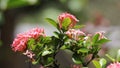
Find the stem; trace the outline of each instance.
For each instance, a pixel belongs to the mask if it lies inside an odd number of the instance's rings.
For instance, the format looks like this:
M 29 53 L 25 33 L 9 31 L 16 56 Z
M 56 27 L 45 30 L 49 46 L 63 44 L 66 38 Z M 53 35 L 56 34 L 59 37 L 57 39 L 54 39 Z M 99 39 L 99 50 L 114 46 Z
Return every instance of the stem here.
M 59 68 L 59 65 L 56 64 L 56 58 L 55 60 L 56 54 L 59 52 L 54 52 L 53 59 L 54 57 L 53 68 Z
M 91 59 L 90 58 L 90 62 L 89 60 L 85 65 L 86 66 L 93 60 L 98 53 L 98 52 L 95 48 L 95 52 L 93 52 L 93 55 Z
M 61 40 L 57 47 L 56 49 L 55 47 L 55 51 L 53 57 L 54 59 L 53 66 L 54 64 L 53 68 L 59 68 L 59 64 L 58 66 L 57 62 L 55 58 L 57 53 L 59 52 L 60 48 L 60 47 L 65 43 Z
M 91 61 L 89 61 L 84 65 L 87 66 L 95 57 L 94 53 L 92 57 L 90 60 Z
M 31 62 L 29 60 L 28 65 L 28 67 L 31 68 Z

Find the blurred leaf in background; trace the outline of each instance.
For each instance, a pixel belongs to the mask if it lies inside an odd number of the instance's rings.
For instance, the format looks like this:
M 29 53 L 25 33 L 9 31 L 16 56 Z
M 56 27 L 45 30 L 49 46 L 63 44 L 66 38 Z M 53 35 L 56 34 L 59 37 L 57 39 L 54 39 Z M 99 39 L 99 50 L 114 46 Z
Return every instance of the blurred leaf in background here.
M 69 0 L 68 3 L 68 7 L 71 11 L 76 12 L 80 12 L 83 8 L 84 10 L 84 8 L 86 5 L 88 1 L 89 0 Z
M 4 19 L 3 12 L 9 9 L 14 9 L 15 8 L 22 7 L 30 5 L 34 5 L 41 2 L 38 2 L 38 0 L 0 0 L 0 27 L 3 23 Z M 39 1 L 40 1 L 41 0 L 39 0 Z
M 0 0 L 0 9 L 3 10 L 14 8 L 21 7 L 29 5 L 33 5 L 37 3 L 39 1 L 37 0 Z

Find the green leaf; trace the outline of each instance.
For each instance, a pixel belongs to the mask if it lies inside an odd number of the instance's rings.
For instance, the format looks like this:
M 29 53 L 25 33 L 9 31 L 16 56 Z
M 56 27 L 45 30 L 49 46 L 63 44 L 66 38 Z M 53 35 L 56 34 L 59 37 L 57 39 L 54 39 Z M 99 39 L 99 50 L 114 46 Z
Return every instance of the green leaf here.
M 38 63 L 39 63 L 40 57 L 35 61 L 32 61 L 32 65 L 33 63 L 34 65 Z
M 49 63 L 46 65 L 50 65 L 54 60 L 53 57 L 48 57 L 47 62 Z
M 31 38 L 32 39 L 29 39 L 27 44 L 30 45 L 36 44 L 35 43 L 35 39 Z
M 52 57 L 49 57 L 48 60 L 48 62 L 50 62 L 54 60 Z
M 48 18 L 45 19 L 52 25 L 57 28 L 58 28 L 58 24 L 52 19 Z
M 37 3 L 39 1 L 37 0 L 32 1 L 28 0 L 9 0 L 5 1 L 7 5 L 6 9 L 7 8 L 8 9 L 20 7 L 31 5 L 33 5 Z M 3 1 L 4 1 L 5 0 L 3 0 Z
M 86 48 L 81 48 L 77 51 L 79 55 L 80 52 L 85 53 L 86 53 L 90 50 Z
M 102 68 L 105 68 L 107 61 L 103 58 L 101 58 L 99 62 Z
M 33 50 L 35 50 L 36 46 L 35 43 L 35 39 L 31 39 L 33 38 L 29 39 L 28 43 L 27 41 L 28 49 Z
M 54 33 L 55 35 L 59 35 L 59 33 L 55 31 Z
M 109 55 L 107 54 L 104 56 L 106 56 L 113 62 L 116 60 Z
M 32 64 L 34 65 L 38 63 L 37 61 L 33 61 Z
M 40 62 L 38 61 L 40 60 L 39 58 L 37 61 L 32 61 L 32 65 L 33 63 L 34 65 Z
M 54 31 L 55 37 L 57 37 L 58 39 L 59 33 L 56 31 Z
M 82 28 L 86 25 L 77 25 L 73 27 L 76 29 Z
M 52 53 L 51 51 L 45 50 L 44 52 L 43 50 L 42 56 L 44 56 L 48 55 Z
M 103 38 L 104 39 L 99 39 L 101 40 L 97 41 L 97 44 L 101 44 L 99 45 L 106 43 L 110 41 L 110 40 Z
M 45 37 L 41 36 L 39 39 L 39 41 L 42 45 L 43 44 L 51 42 L 51 37 L 47 36 Z
M 71 47 L 68 45 L 64 45 L 59 49 L 66 50 L 64 49 L 69 49 Z
M 92 61 L 93 63 L 96 68 L 102 68 L 99 62 L 95 60 Z
M 67 29 L 71 22 L 71 19 L 69 18 L 65 18 L 62 23 L 62 27 L 63 29 Z
M 48 66 L 52 65 L 54 61 L 53 57 L 45 56 L 46 57 L 42 57 L 44 58 L 43 61 L 44 66 Z
M 120 48 L 117 53 L 117 60 L 120 61 Z
M 82 63 L 79 57 L 74 54 L 73 53 L 72 59 L 75 64 L 82 64 Z
M 99 40 L 99 36 L 101 36 L 99 34 L 95 34 L 92 39 L 93 45 Z
M 49 36 L 43 38 L 44 43 L 49 43 L 51 41 L 51 37 L 47 37 Z
M 60 49 L 64 50 L 65 48 L 66 50 L 66 46 L 64 44 Z

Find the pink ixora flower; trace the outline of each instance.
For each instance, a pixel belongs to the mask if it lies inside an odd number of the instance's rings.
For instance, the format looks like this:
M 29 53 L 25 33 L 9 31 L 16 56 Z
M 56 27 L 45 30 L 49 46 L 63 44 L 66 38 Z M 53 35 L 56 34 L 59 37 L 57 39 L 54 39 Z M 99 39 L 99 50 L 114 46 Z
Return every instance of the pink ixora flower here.
M 99 31 L 101 32 L 97 32 L 94 34 L 99 34 L 100 36 L 99 35 L 99 40 L 105 38 L 106 39 L 105 35 L 104 37 L 105 32 L 103 31 Z
M 107 68 L 120 68 L 120 63 L 118 62 L 114 63 L 113 63 L 107 66 Z
M 61 29 L 62 27 L 62 23 L 65 18 L 70 18 L 71 22 L 69 26 L 69 28 L 71 28 L 75 26 L 75 24 L 80 20 L 76 20 L 78 19 L 73 15 L 69 13 L 65 12 L 66 13 L 61 13 L 63 14 L 59 15 L 58 19 L 59 21 L 59 25 Z
M 41 36 L 45 36 L 44 31 L 44 29 L 38 28 L 33 28 L 32 30 L 26 31 L 28 32 L 18 34 L 16 38 L 14 40 L 11 46 L 14 51 L 24 51 L 26 48 L 27 41 L 31 38 L 37 39 L 37 38 Z
M 66 33 L 70 39 L 71 38 L 77 40 L 79 40 L 79 36 L 85 36 L 85 33 L 79 30 L 71 29 L 69 29 Z

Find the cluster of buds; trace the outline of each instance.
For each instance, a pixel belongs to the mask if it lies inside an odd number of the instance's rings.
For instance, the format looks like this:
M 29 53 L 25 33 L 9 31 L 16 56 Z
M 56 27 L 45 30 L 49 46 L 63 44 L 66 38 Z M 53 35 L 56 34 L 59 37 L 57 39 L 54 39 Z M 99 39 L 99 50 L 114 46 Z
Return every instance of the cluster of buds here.
M 105 32 L 103 31 L 99 31 L 101 32 L 97 32 L 95 33 L 100 35 L 99 40 L 105 38 L 106 39 L 105 35 L 104 37 Z
M 67 34 L 69 38 L 76 40 L 77 40 L 81 39 L 78 37 L 82 36 L 85 36 L 85 33 L 79 30 L 71 29 L 70 29 L 65 33 Z

